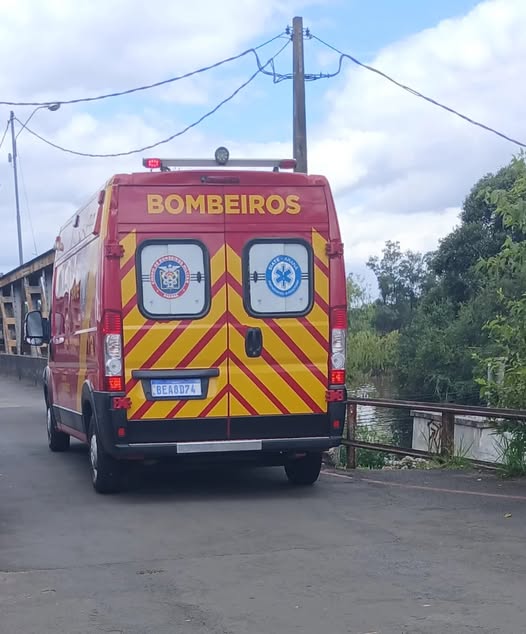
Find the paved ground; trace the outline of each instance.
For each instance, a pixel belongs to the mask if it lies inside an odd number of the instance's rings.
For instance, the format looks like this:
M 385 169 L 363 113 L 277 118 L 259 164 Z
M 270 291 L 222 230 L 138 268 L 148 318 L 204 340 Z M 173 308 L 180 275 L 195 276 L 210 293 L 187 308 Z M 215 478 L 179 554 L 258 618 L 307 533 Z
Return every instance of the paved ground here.
M 138 489 L 113 497 L 97 496 L 91 489 L 85 450 L 76 444 L 68 454 L 51 454 L 46 447 L 43 402 L 34 386 L 23 392 L 21 384 L 0 379 L 0 634 L 171 633 L 304 634 L 410 634 L 525 633 L 526 629 L 526 482 L 502 482 L 490 475 L 435 472 L 362 472 L 352 476 L 325 473 L 314 488 L 301 491 L 288 486 L 280 470 L 190 474 L 180 477 L 152 472 Z

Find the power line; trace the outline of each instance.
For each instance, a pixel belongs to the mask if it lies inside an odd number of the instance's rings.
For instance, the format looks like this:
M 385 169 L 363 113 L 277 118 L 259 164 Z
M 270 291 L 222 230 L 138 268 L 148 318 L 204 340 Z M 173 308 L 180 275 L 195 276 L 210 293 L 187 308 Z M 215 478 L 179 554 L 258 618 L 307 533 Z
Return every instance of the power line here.
M 338 70 L 332 73 L 324 74 L 322 78 L 333 78 L 341 72 L 344 59 L 348 59 L 357 65 L 378 75 L 413 95 L 418 97 L 461 118 L 471 124 L 479 127 L 521 147 L 526 148 L 526 144 L 480 122 L 475 120 L 444 104 L 435 100 L 400 82 L 378 69 L 363 63 L 351 55 L 344 53 L 338 49 L 315 35 L 311 34 L 311 38 L 316 40 L 325 46 L 331 49 L 340 55 Z
M 276 54 L 254 72 L 251 76 L 227 97 L 217 104 L 214 108 L 203 115 L 198 119 L 181 130 L 160 141 L 135 149 L 118 153 L 100 154 L 80 152 L 67 148 L 61 146 L 45 138 L 26 126 L 25 130 L 43 142 L 50 146 L 67 153 L 79 156 L 94 158 L 112 158 L 130 155 L 143 152 L 169 142 L 174 139 L 181 136 L 196 126 L 219 110 L 222 106 L 233 99 L 237 94 L 254 80 L 260 73 L 264 73 L 264 69 L 268 66 L 274 67 L 274 60 L 291 44 L 289 39 L 279 50 Z M 20 120 L 16 118 L 16 121 L 21 124 Z
M 0 142 L 0 148 L 1 148 L 3 144 L 9 128 L 9 124 L 10 122 L 8 118 L 6 125 L 2 138 Z
M 215 63 L 189 72 L 184 74 L 163 80 L 150 84 L 91 97 L 87 97 L 65 100 L 58 99 L 47 102 L 24 102 L 0 101 L 0 105 L 17 106 L 47 106 L 55 104 L 66 105 L 97 101 L 148 90 L 165 85 L 200 74 L 219 67 L 230 62 L 240 59 L 249 54 L 254 54 L 258 67 L 262 73 L 273 76 L 275 84 L 287 77 L 277 74 L 273 68 L 272 72 L 264 70 L 268 63 L 263 66 L 257 53 L 258 50 L 277 40 L 286 36 L 286 32 L 282 32 L 257 46 L 248 49 L 236 55 L 226 58 Z

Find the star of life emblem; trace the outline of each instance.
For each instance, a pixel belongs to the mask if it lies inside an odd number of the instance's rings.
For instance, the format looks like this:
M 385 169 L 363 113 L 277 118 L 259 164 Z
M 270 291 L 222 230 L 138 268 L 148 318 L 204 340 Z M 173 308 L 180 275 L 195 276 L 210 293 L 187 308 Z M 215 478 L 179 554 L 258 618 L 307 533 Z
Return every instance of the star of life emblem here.
M 301 268 L 295 259 L 286 255 L 278 255 L 270 261 L 266 269 L 266 282 L 270 291 L 276 295 L 282 297 L 288 297 L 298 290 L 301 280 Z

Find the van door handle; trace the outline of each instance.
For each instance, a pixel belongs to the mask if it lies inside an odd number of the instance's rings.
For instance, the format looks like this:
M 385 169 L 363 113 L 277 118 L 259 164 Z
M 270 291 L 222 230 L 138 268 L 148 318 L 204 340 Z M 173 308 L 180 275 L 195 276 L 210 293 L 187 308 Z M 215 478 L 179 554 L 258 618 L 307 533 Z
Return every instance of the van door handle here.
M 262 333 L 261 328 L 257 327 L 255 328 L 249 328 L 246 333 L 245 340 L 245 349 L 247 356 L 252 358 L 260 356 L 262 352 Z

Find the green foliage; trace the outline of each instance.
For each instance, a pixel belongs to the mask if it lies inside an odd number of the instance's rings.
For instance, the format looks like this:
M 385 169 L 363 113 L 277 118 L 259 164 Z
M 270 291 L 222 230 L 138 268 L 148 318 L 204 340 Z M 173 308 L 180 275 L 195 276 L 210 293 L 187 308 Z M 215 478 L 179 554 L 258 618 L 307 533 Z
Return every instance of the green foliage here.
M 500 449 L 499 461 L 501 464 L 501 472 L 505 477 L 526 476 L 526 425 L 518 422 L 509 421 L 496 424 L 496 433 L 499 437 L 498 441 Z
M 420 294 L 426 275 L 426 267 L 425 258 L 422 254 L 409 251 L 402 253 L 399 242 L 387 241 L 383 250 L 382 258 L 374 257 L 369 258 L 367 265 L 376 275 L 382 304 L 398 306 L 407 303 L 413 305 Z
M 352 277 L 348 280 L 349 308 L 348 368 L 350 376 L 380 376 L 386 373 L 395 374 L 399 382 L 399 395 L 407 398 L 475 403 L 490 399 L 492 404 L 499 403 L 526 408 L 526 244 L 526 183 L 524 157 L 520 156 L 496 173 L 484 176 L 472 189 L 464 201 L 459 226 L 442 240 L 436 253 L 424 255 L 401 250 L 399 242 L 387 241 L 381 257 L 371 257 L 367 264 L 377 278 L 379 298 L 372 302 L 360 281 Z M 505 368 L 502 383 L 494 380 L 504 358 Z M 486 378 L 488 365 L 494 375 Z
M 485 324 L 490 323 L 498 329 L 507 297 L 516 297 L 526 291 L 526 266 L 521 265 L 526 259 L 517 258 L 516 239 L 524 237 L 524 227 L 510 222 L 510 217 L 517 218 L 520 205 L 522 167 L 516 160 L 495 174 L 486 176 L 476 184 L 464 202 L 460 226 L 442 240 L 436 253 L 429 257 L 431 273 L 428 277 L 426 287 L 410 324 L 401 330 L 398 366 L 403 394 L 407 397 L 421 396 L 428 398 L 468 403 L 478 403 L 481 397 L 475 379 L 481 375 L 480 356 L 500 355 L 497 343 Z M 501 209 L 503 201 L 511 201 L 515 210 L 504 216 Z
M 496 255 L 500 250 L 509 232 L 504 225 L 502 217 L 497 211 L 497 202 L 491 192 L 500 191 L 509 191 L 514 185 L 517 176 L 515 164 L 513 162 L 495 173 L 487 175 L 478 181 L 464 201 L 461 217 L 461 224 L 441 241 L 439 248 L 431 259 L 431 267 L 436 276 L 437 282 L 443 295 L 457 307 L 475 296 L 484 280 L 481 276 L 477 266 L 480 261 Z
M 475 355 L 481 365 L 487 364 L 489 371 L 485 377 L 482 372 L 478 380 L 482 393 L 493 406 L 526 409 L 526 242 L 524 238 L 526 231 L 526 164 L 522 155 L 513 160 L 510 168 L 515 176 L 512 186 L 505 190 L 486 190 L 486 199 L 496 206 L 496 211 L 502 219 L 503 225 L 509 232 L 499 252 L 480 263 L 479 270 L 485 273 L 493 284 L 498 284 L 498 293 L 502 310 L 486 323 L 485 328 L 493 345 L 492 354 L 482 353 Z M 507 423 L 498 427 L 503 447 L 502 461 L 507 474 L 526 474 L 526 425 L 522 423 Z
M 502 190 L 488 191 L 486 196 L 497 205 L 497 213 L 502 217 L 504 226 L 513 232 L 506 238 L 499 253 L 482 261 L 478 268 L 487 274 L 490 281 L 500 284 L 497 291 L 501 304 L 501 311 L 484 325 L 494 346 L 494 355 L 479 355 L 478 359 L 485 359 L 491 371 L 489 377 L 478 379 L 484 394 L 492 403 L 505 407 L 526 408 L 526 241 L 522 237 L 526 229 L 526 165 L 523 157 L 513 160 L 512 167 L 516 178 L 512 187 L 506 191 Z M 499 380 L 491 377 L 499 376 L 497 369 L 504 367 Z M 502 283 L 505 278 L 507 285 Z
M 365 284 L 365 282 L 362 277 L 354 274 L 351 271 L 347 276 L 346 282 L 347 298 L 349 310 L 358 309 L 370 303 L 370 296 L 369 291 Z
M 489 346 L 488 335 L 483 326 L 499 310 L 499 298 L 490 286 L 482 291 L 471 300 L 456 309 L 453 301 L 439 297 L 427 296 L 419 306 L 412 322 L 400 335 L 398 366 L 402 394 L 407 398 L 421 398 L 440 401 L 453 401 L 466 404 L 478 404 L 480 397 L 479 390 L 475 382 L 479 366 L 473 356 L 476 351 Z
M 347 356 L 348 362 L 347 369 L 351 378 L 355 376 L 375 376 L 386 373 L 392 370 L 395 366 L 398 354 L 398 346 L 399 332 L 391 332 L 386 335 L 380 335 L 370 330 L 361 330 L 356 332 L 350 332 L 348 338 L 348 352 Z
M 369 449 L 356 449 L 356 461 L 358 467 L 372 469 L 381 469 L 386 465 L 389 455 L 385 453 Z M 385 433 L 371 428 L 367 426 L 358 426 L 356 430 L 356 440 L 360 440 L 364 442 L 374 443 L 389 444 L 391 438 Z
M 349 274 L 347 278 L 348 315 L 349 319 L 347 367 L 350 379 L 362 378 L 387 373 L 394 368 L 397 356 L 398 333 L 392 332 L 385 336 L 378 333 L 374 327 L 375 308 L 370 300 L 368 292 L 362 279 Z
M 402 253 L 399 242 L 387 241 L 383 250 L 382 258 L 372 257 L 368 260 L 367 265 L 374 273 L 376 277 L 380 294 L 380 299 L 374 303 L 375 311 L 372 322 L 375 329 L 379 332 L 385 334 L 399 329 L 408 322 L 425 285 L 428 275 L 427 256 L 409 251 Z

